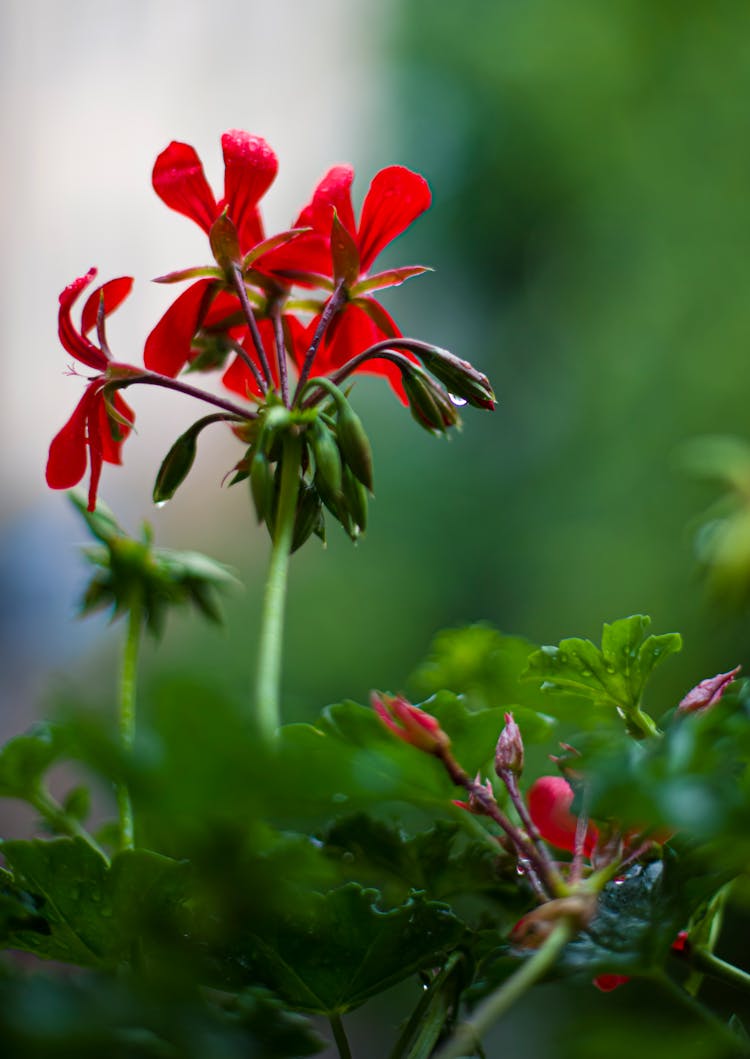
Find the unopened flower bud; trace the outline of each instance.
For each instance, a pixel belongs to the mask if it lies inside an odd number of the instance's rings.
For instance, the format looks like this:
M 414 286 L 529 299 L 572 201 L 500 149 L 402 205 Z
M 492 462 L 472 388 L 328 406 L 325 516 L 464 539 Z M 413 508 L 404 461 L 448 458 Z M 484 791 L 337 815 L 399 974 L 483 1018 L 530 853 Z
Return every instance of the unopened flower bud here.
M 450 739 L 441 728 L 437 719 L 399 696 L 393 697 L 383 694 L 371 692 L 371 703 L 383 723 L 394 735 L 413 746 L 428 753 L 438 754 L 450 746 Z
M 359 417 L 353 410 L 346 399 L 342 399 L 338 403 L 336 426 L 336 432 L 340 448 L 345 461 L 359 481 L 372 493 L 373 487 L 373 471 L 371 446 L 363 425 Z
M 505 724 L 497 743 L 495 757 L 495 771 L 501 778 L 504 772 L 511 772 L 517 775 L 522 773 L 524 765 L 524 748 L 520 730 L 511 713 L 505 713 Z
M 468 362 L 441 348 L 433 346 L 419 351 L 419 355 L 427 369 L 448 388 L 450 392 L 463 399 L 472 406 L 492 410 L 495 405 L 495 396 L 488 379 Z
M 734 680 L 741 670 L 741 666 L 737 666 L 733 670 L 705 679 L 699 683 L 682 699 L 677 708 L 677 714 L 700 712 L 710 709 L 719 702 L 727 688 Z
M 427 430 L 443 433 L 460 423 L 460 417 L 447 392 L 437 383 L 420 371 L 405 371 L 402 375 L 402 381 L 412 414 L 416 421 Z
M 491 783 L 489 779 L 482 783 L 480 773 L 476 773 L 474 790 L 470 791 L 468 801 L 458 800 L 453 800 L 454 805 L 476 815 L 487 815 L 486 800 L 478 795 L 478 789 L 482 789 L 487 796 L 487 800 L 494 802 L 495 798 L 494 791 Z
M 570 896 L 548 901 L 539 906 L 523 917 L 515 924 L 510 933 L 510 941 L 519 948 L 533 949 L 541 946 L 560 922 L 564 920 L 570 920 L 577 931 L 585 929 L 591 921 L 596 911 L 596 896 L 592 894 L 575 894 Z

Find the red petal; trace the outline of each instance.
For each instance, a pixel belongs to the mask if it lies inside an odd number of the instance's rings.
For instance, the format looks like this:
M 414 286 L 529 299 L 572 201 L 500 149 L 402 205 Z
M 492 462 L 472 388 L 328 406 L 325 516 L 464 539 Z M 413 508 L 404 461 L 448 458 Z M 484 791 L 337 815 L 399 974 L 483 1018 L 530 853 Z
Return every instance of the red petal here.
M 294 280 L 305 286 L 318 286 L 311 282 L 297 281 L 297 273 L 315 273 L 325 276 L 332 276 L 332 263 L 330 249 L 330 239 L 319 232 L 310 232 L 296 238 L 294 241 L 265 253 L 254 261 L 253 268 L 266 275 Z
M 249 396 L 261 396 L 261 392 L 252 373 L 240 356 L 236 356 L 224 373 L 222 383 L 230 390 L 245 398 Z M 273 327 L 271 321 L 267 319 L 261 319 L 257 323 L 263 345 L 274 380 L 275 386 L 279 385 L 277 362 Z M 249 336 L 241 343 L 248 356 L 263 376 L 258 357 L 252 340 Z
M 210 296 L 209 289 L 216 286 L 211 280 L 203 280 L 194 284 L 179 296 L 162 317 L 147 338 L 144 350 L 144 364 L 148 369 L 174 378 L 188 361 L 194 336 L 199 329 L 206 310 L 205 300 Z
M 319 351 L 312 369 L 312 375 L 326 375 L 341 367 L 353 357 L 385 338 L 400 334 L 395 324 L 382 307 L 378 306 L 384 316 L 393 326 L 393 334 L 385 334 L 374 320 L 357 304 L 349 303 L 334 320 L 328 331 L 322 347 Z M 386 377 L 404 406 L 408 403 L 402 384 L 400 369 L 392 362 L 380 359 L 372 359 L 356 369 L 356 373 L 362 372 Z M 316 326 L 319 317 L 311 323 Z
M 339 165 L 331 168 L 320 181 L 314 192 L 310 207 L 309 219 L 301 223 L 308 223 L 326 236 L 330 236 L 334 208 L 340 221 L 352 236 L 356 236 L 356 226 L 351 199 L 351 188 L 354 176 L 354 169 L 349 165 Z
M 96 275 L 96 269 L 92 267 L 87 274 L 78 278 L 65 288 L 59 297 L 58 334 L 63 347 L 79 361 L 96 370 L 105 370 L 108 362 L 103 352 L 95 346 L 83 335 L 77 331 L 71 320 L 71 308 L 81 292 L 92 280 Z
M 208 329 L 218 329 L 220 324 L 223 331 L 226 327 L 225 322 L 231 318 L 237 318 L 237 323 L 232 325 L 230 332 L 246 328 L 245 318 L 242 312 L 238 296 L 226 290 L 219 289 L 212 300 L 201 323 L 201 327 Z
M 219 212 L 214 196 L 207 182 L 200 159 L 192 146 L 174 140 L 157 158 L 153 170 L 152 180 L 154 189 L 167 206 L 195 221 L 207 233 Z
M 46 470 L 46 482 L 52 489 L 67 489 L 77 484 L 85 474 L 87 463 L 86 428 L 86 419 L 90 402 L 89 394 L 92 386 L 89 386 L 67 422 L 51 442 Z
M 244 254 L 264 238 L 259 214 L 256 207 L 261 198 L 275 178 L 278 167 L 278 158 L 265 140 L 241 130 L 230 130 L 222 135 L 222 145 L 225 165 L 225 191 L 222 206 L 228 205 L 229 214 L 238 231 L 241 250 Z
M 573 789 L 562 776 L 544 776 L 537 780 L 528 791 L 527 801 L 530 814 L 543 839 L 558 848 L 574 852 L 577 819 L 570 810 L 574 795 Z M 588 825 L 584 842 L 584 852 L 588 857 L 596 844 L 598 833 L 593 824 Z
M 382 170 L 374 177 L 364 201 L 358 235 L 363 273 L 367 271 L 380 250 L 404 231 L 431 203 L 431 193 L 425 178 L 402 166 L 392 166 Z
M 612 991 L 630 980 L 629 976 L 614 974 L 602 974 L 593 979 L 593 985 L 601 991 L 606 992 Z
M 101 294 L 104 294 L 104 312 L 106 317 L 117 309 L 130 292 L 133 284 L 133 277 L 121 277 L 107 282 L 92 292 L 85 304 L 82 313 L 82 319 L 81 332 L 85 335 L 96 326 Z
M 288 314 L 284 314 L 283 321 L 285 338 L 288 354 L 298 373 L 301 368 L 309 344 L 308 333 L 307 329 L 298 318 Z

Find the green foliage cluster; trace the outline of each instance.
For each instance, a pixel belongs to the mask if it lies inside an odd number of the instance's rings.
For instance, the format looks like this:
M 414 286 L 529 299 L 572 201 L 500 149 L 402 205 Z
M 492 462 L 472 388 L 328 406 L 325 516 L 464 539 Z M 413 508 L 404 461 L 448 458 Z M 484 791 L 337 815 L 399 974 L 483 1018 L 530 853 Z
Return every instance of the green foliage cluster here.
M 393 1059 L 426 1059 L 457 1018 L 461 997 L 472 1007 L 515 972 L 524 956 L 506 940 L 513 925 L 535 902 L 486 821 L 454 806 L 455 788 L 437 760 L 392 737 L 371 709 L 349 701 L 326 708 L 314 724 L 286 725 L 277 746 L 263 747 L 236 703 L 179 684 L 166 687 L 146 711 L 132 754 L 123 754 L 114 728 L 99 714 L 74 711 L 12 740 L 0 751 L 0 794 L 30 802 L 58 837 L 3 842 L 0 878 L 0 945 L 83 969 L 73 978 L 13 974 L 7 962 L 0 978 L 0 1024 L 9 1057 L 60 1055 L 282 1057 L 312 1054 L 323 1045 L 306 1015 L 342 1016 L 398 982 L 418 974 L 428 989 L 392 1048 Z M 530 752 L 553 750 L 574 701 L 584 722 L 575 744 L 592 787 L 594 817 L 674 832 L 662 855 L 634 864 L 604 888 L 594 922 L 567 945 L 554 975 L 580 983 L 606 972 L 650 977 L 668 990 L 671 943 L 679 930 L 699 922 L 728 881 L 744 871 L 748 860 L 750 709 L 743 684 L 712 710 L 692 715 L 665 714 L 663 738 L 625 738 L 622 721 L 640 714 L 645 681 L 656 663 L 680 647 L 675 636 L 646 636 L 648 620 L 637 616 L 604 627 L 601 648 L 579 639 L 540 649 L 482 626 L 442 633 L 411 682 L 432 694 L 426 706 L 452 739 L 452 752 L 468 771 L 488 775 L 505 711 L 512 708 Z M 62 805 L 49 800 L 46 773 L 64 758 L 75 762 L 101 787 L 128 780 L 137 824 L 137 849 L 113 852 L 107 826 L 93 836 L 86 828 L 87 804 L 79 795 Z M 726 1049 L 728 1032 L 707 1015 L 700 1031 Z M 549 768 L 540 755 L 523 779 L 524 787 Z

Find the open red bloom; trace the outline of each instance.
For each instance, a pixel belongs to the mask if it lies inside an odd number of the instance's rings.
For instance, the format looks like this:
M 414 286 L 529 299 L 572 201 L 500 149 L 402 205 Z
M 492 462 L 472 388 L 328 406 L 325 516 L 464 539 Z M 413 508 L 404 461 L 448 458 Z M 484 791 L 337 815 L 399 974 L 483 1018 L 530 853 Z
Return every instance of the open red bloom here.
M 217 201 L 206 179 L 200 158 L 192 146 L 174 141 L 157 157 L 153 172 L 153 187 L 161 199 L 171 208 L 195 221 L 207 234 L 225 209 L 237 231 L 241 254 L 246 254 L 264 240 L 264 234 L 258 203 L 275 178 L 278 166 L 276 155 L 264 139 L 240 130 L 229 130 L 221 136 L 225 170 L 224 197 Z M 201 279 L 182 293 L 170 307 L 147 338 L 143 360 L 149 369 L 174 378 L 190 359 L 194 336 L 202 326 L 213 300 L 221 291 L 221 283 L 214 279 Z M 235 308 L 240 305 L 235 297 Z
M 562 776 L 545 776 L 536 780 L 529 790 L 527 796 L 527 802 L 531 818 L 545 841 L 558 848 L 574 853 L 577 822 L 577 817 L 569 810 L 575 796 L 572 787 Z M 598 830 L 590 822 L 587 827 L 584 842 L 584 854 L 589 857 L 598 839 Z
M 277 157 L 265 140 L 241 130 L 229 130 L 222 135 L 222 145 L 225 168 L 224 197 L 217 202 L 206 179 L 200 158 L 192 146 L 174 140 L 158 157 L 153 168 L 153 188 L 169 207 L 193 220 L 208 234 L 213 224 L 225 208 L 238 233 L 241 252 L 246 253 L 263 239 L 263 229 L 257 205 L 275 178 L 278 166 Z
M 134 414 L 119 393 L 115 392 L 109 405 L 103 389 L 114 376 L 138 371 L 130 366 L 113 364 L 106 350 L 95 345 L 87 335 L 95 327 L 100 304 L 106 317 L 119 306 L 132 288 L 132 277 L 120 277 L 95 289 L 84 304 L 80 328 L 76 328 L 71 319 L 71 309 L 78 296 L 97 274 L 93 267 L 87 274 L 75 280 L 60 294 L 59 337 L 64 348 L 83 364 L 99 370 L 100 374 L 90 381 L 73 414 L 51 443 L 46 471 L 46 481 L 51 488 L 64 489 L 76 485 L 84 475 L 88 464 L 91 471 L 88 502 L 89 510 L 95 510 L 97 489 L 103 462 L 121 463 L 121 447 L 132 426 Z
M 304 237 L 268 255 L 277 269 L 288 268 L 291 275 L 322 269 L 326 281 L 343 282 L 347 300 L 328 328 L 316 358 L 314 374 L 327 374 L 342 366 L 351 358 L 382 339 L 398 337 L 401 333 L 392 318 L 371 295 L 373 291 L 396 285 L 426 270 L 420 266 L 410 266 L 370 275 L 370 269 L 380 251 L 402 233 L 431 205 L 431 194 L 428 184 L 422 176 L 402 166 L 388 166 L 376 174 L 364 199 L 359 225 L 355 221 L 350 192 L 355 172 L 350 165 L 338 165 L 329 170 L 315 189 L 311 202 L 303 209 L 296 222 L 297 227 L 310 226 L 318 239 Z M 399 369 L 389 361 L 373 360 L 361 369 L 388 377 L 402 401 L 406 403 Z M 327 253 L 321 253 L 321 245 L 327 247 Z M 313 321 L 313 330 L 320 317 Z

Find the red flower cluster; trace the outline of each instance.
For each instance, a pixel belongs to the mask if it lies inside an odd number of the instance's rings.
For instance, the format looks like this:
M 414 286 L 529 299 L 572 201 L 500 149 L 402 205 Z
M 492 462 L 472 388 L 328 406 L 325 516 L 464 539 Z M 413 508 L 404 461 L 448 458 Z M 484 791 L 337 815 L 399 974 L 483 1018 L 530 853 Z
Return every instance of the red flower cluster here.
M 54 488 L 67 488 L 78 482 L 90 465 L 89 505 L 93 508 L 103 461 L 119 462 L 122 443 L 132 427 L 133 415 L 117 389 L 138 381 L 175 389 L 218 406 L 234 422 L 257 420 L 267 399 L 297 413 L 323 400 L 345 401 L 337 386 L 353 372 L 366 371 L 385 375 L 402 401 L 410 403 L 416 418 L 428 429 L 440 433 L 459 422 L 450 394 L 455 393 L 479 408 L 495 407 L 489 381 L 467 363 L 441 349 L 404 337 L 373 294 L 425 271 L 420 265 L 372 273 L 377 254 L 430 206 L 431 194 L 425 179 L 401 166 L 386 167 L 374 177 L 357 223 L 351 199 L 352 167 L 341 165 L 329 169 L 291 229 L 266 237 L 258 205 L 278 172 L 277 157 L 264 139 L 236 129 L 223 134 L 224 184 L 222 197 L 214 196 L 194 147 L 174 141 L 158 156 L 153 171 L 153 188 L 166 205 L 194 221 L 208 236 L 215 263 L 164 275 L 160 282 L 193 281 L 164 314 L 145 340 L 144 370 L 114 363 L 105 340 L 105 320 L 129 292 L 132 280 L 123 277 L 97 288 L 85 304 L 80 329 L 71 324 L 71 304 L 95 274 L 93 270 L 67 287 L 60 297 L 60 337 L 63 345 L 77 360 L 96 371 L 71 419 L 52 442 L 46 481 Z M 351 430 L 352 418 L 344 411 L 341 422 L 317 431 L 318 459 L 313 459 L 320 501 L 352 532 L 365 523 L 349 510 L 362 504 L 346 498 L 341 468 L 330 467 L 331 481 L 323 481 L 321 446 L 327 438 L 346 450 L 346 440 L 326 433 Z M 185 368 L 194 372 L 221 369 L 223 386 L 252 403 L 246 408 L 176 380 Z M 251 447 L 237 468 L 262 465 L 269 454 Z M 325 388 L 305 386 L 311 379 L 332 375 Z M 290 393 L 289 368 L 298 377 L 295 393 Z M 242 440 L 258 440 L 255 434 L 239 431 Z M 97 343 L 88 337 L 96 327 Z
M 413 267 L 369 275 L 369 270 L 380 251 L 407 228 L 430 205 L 431 195 L 425 179 L 405 168 L 394 165 L 378 172 L 364 201 L 360 224 L 356 226 L 350 192 L 354 172 L 350 166 L 335 166 L 324 176 L 292 229 L 267 239 L 257 205 L 277 173 L 277 158 L 264 139 L 233 129 L 222 137 L 225 172 L 224 195 L 218 202 L 207 182 L 200 159 L 191 146 L 174 141 L 158 156 L 153 173 L 153 187 L 169 207 L 193 219 L 208 235 L 225 212 L 237 233 L 237 262 L 245 272 L 242 279 L 259 318 L 260 342 L 269 365 L 273 365 L 275 333 L 270 321 L 272 310 L 283 307 L 295 283 L 328 291 L 329 295 L 307 326 L 285 308 L 284 319 L 288 355 L 299 372 L 324 313 L 335 297 L 333 318 L 317 349 L 316 374 L 327 374 L 381 339 L 401 335 L 395 323 L 370 292 L 400 283 L 425 269 Z M 238 355 L 222 379 L 227 387 L 244 395 L 261 396 L 258 376 L 247 367 L 248 357 L 262 376 L 261 352 L 242 317 L 238 291 L 221 270 L 211 267 L 172 275 L 164 279 L 199 277 L 169 308 L 147 339 L 144 356 L 146 367 L 173 377 L 198 356 L 197 336 L 218 336 L 242 346 L 245 356 Z M 365 369 L 387 375 L 401 397 L 400 371 L 387 361 L 373 361 Z M 278 370 L 272 381 L 278 385 Z

